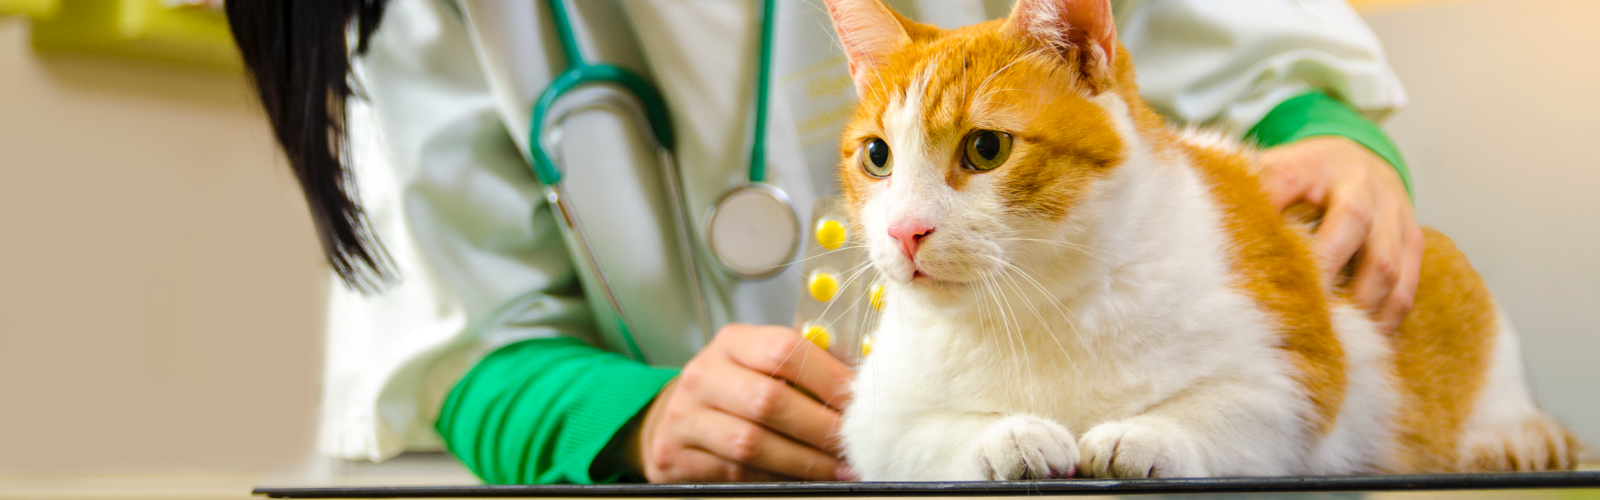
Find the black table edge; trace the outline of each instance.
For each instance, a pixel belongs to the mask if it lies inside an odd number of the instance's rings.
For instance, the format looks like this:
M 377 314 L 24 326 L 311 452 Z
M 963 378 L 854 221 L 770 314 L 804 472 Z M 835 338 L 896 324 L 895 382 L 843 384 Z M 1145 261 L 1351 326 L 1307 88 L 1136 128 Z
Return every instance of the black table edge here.
M 455 486 L 329 487 L 256 487 L 252 493 L 273 498 L 427 498 L 450 497 L 488 498 L 609 497 L 809 497 L 832 496 L 985 496 L 1008 495 L 1112 495 L 1141 494 L 1301 492 L 1536 489 L 1565 488 L 1600 488 L 1600 470 L 1548 472 L 1340 476 L 1150 479 L 1119 480 L 1105 479 L 986 482 L 857 482 L 669 484 L 631 485 L 501 485 Z

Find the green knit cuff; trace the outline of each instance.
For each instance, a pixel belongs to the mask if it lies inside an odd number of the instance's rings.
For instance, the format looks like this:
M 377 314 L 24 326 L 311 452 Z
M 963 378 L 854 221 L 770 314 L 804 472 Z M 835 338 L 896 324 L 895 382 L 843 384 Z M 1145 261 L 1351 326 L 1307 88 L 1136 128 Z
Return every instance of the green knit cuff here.
M 569 393 L 579 399 L 572 407 L 572 424 L 565 429 L 564 441 L 571 444 L 571 475 L 588 475 L 594 484 L 614 483 L 629 478 L 625 470 L 599 470 L 594 467 L 595 460 L 625 426 L 654 400 L 664 386 L 679 374 L 679 369 L 655 368 L 623 358 L 592 371 L 593 375 L 575 381 Z
M 1409 195 L 1414 196 L 1413 185 L 1411 175 L 1398 149 L 1380 126 L 1360 114 L 1356 109 L 1320 91 L 1312 91 L 1285 101 L 1277 106 L 1247 133 L 1246 138 L 1254 140 L 1260 148 L 1269 148 L 1316 136 L 1339 136 L 1347 138 L 1367 148 L 1392 166 L 1401 179 Z
M 677 374 L 677 370 L 650 367 L 570 338 L 560 337 L 525 340 L 502 347 L 482 359 L 459 381 L 445 400 L 435 427 L 451 453 L 487 484 L 607 483 L 625 479 L 624 471 L 595 468 L 596 459 L 621 429 L 656 397 L 661 388 Z

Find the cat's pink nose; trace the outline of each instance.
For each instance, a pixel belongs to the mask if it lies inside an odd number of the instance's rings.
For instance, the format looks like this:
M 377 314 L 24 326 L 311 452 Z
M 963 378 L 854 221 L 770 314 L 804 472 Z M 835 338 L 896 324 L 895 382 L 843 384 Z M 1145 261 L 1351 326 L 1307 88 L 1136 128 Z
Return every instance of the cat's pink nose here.
M 922 239 L 933 232 L 933 228 L 919 220 L 908 218 L 904 218 L 891 225 L 888 230 L 889 235 L 898 241 L 904 255 L 909 259 L 913 259 Z

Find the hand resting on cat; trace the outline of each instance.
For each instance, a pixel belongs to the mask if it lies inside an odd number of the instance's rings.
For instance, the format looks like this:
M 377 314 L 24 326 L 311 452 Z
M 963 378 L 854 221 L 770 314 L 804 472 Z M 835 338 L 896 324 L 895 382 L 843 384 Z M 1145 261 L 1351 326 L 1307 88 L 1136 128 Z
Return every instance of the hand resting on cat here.
M 1345 137 L 1320 135 L 1262 151 L 1259 158 L 1262 186 L 1274 207 L 1281 211 L 1296 203 L 1308 203 L 1327 213 L 1310 241 L 1326 279 L 1336 279 L 1347 264 L 1355 271 L 1349 287 L 1353 304 L 1374 315 L 1381 330 L 1393 334 L 1413 304 L 1420 275 L 1424 236 L 1416 220 L 1405 185 L 1393 168 L 1374 152 Z

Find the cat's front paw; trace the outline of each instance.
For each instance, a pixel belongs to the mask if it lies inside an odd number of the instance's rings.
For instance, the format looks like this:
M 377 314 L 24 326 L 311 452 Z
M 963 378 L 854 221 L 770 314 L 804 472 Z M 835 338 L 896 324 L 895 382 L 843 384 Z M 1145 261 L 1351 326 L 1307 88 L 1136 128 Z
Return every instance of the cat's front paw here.
M 989 425 L 977 437 L 974 458 L 978 477 L 985 480 L 1001 480 L 1067 478 L 1074 476 L 1079 455 L 1076 443 L 1071 433 L 1060 424 L 1032 416 L 1011 416 Z
M 1080 441 L 1081 457 L 1080 471 L 1087 477 L 1106 478 L 1188 477 L 1203 477 L 1208 475 L 1202 466 L 1198 451 L 1188 431 L 1164 419 L 1156 417 L 1138 417 L 1133 419 L 1099 425 L 1086 433 Z

